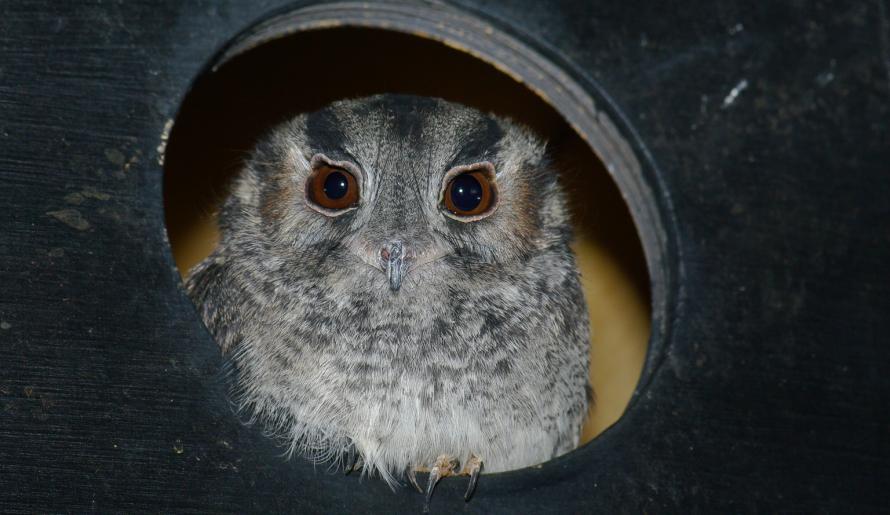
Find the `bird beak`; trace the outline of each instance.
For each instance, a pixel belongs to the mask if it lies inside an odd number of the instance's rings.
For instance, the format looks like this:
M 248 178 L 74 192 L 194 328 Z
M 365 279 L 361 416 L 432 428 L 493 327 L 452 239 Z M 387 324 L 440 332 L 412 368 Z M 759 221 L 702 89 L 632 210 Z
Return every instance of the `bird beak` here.
M 398 291 L 401 285 L 403 279 L 407 272 L 409 261 L 406 250 L 400 241 L 394 241 L 383 247 L 380 254 L 382 262 L 382 267 L 388 278 L 391 290 Z

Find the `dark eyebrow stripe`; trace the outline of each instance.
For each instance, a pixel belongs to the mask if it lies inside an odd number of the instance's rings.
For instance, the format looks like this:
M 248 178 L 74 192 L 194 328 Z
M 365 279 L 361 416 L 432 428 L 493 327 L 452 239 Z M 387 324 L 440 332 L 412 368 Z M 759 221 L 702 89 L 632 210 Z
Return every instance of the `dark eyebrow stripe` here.
M 334 160 L 347 154 L 345 150 L 345 136 L 339 126 L 339 120 L 329 109 L 325 109 L 308 114 L 306 121 L 306 133 L 307 143 L 310 149 L 324 153 Z
M 489 115 L 478 118 L 474 124 L 463 134 L 457 134 L 457 151 L 449 164 L 449 168 L 456 166 L 494 159 L 500 148 L 500 143 L 505 133 L 499 123 Z

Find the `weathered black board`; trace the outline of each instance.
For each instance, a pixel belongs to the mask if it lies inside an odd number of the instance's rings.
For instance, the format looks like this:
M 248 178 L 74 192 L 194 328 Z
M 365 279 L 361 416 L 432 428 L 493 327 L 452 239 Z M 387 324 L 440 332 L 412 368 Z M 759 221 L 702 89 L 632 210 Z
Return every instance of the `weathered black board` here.
M 762 512 L 788 511 L 873 512 L 887 510 L 890 462 L 890 5 L 884 0 L 865 2 L 571 2 L 531 1 L 424 3 L 432 9 L 463 11 L 517 37 L 572 73 L 620 126 L 642 157 L 664 225 L 665 302 L 640 389 L 623 419 L 590 445 L 539 468 L 484 478 L 472 503 L 461 500 L 463 481 L 443 481 L 432 506 L 441 512 Z M 196 75 L 231 38 L 285 4 L 279 1 L 100 1 L 62 2 L 5 0 L 0 9 L 0 512 L 417 512 L 421 497 L 408 488 L 392 493 L 382 482 L 330 474 L 299 459 L 286 461 L 257 428 L 244 426 L 231 414 L 218 373 L 218 353 L 182 290 L 165 240 L 162 198 L 161 136 Z

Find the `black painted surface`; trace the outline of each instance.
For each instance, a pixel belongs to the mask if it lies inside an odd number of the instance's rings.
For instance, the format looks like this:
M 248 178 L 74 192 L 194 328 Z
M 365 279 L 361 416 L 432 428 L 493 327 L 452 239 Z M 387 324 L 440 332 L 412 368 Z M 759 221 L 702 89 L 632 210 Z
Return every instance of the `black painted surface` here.
M 436 511 L 505 512 L 886 511 L 890 450 L 890 327 L 890 7 L 884 2 L 726 2 L 677 5 L 627 2 L 460 2 L 467 8 L 562 61 L 605 93 L 614 117 L 623 117 L 649 152 L 664 194 L 671 197 L 677 287 L 669 331 L 626 416 L 587 447 L 541 468 L 483 478 L 473 502 L 462 502 L 463 481 L 443 481 L 432 503 Z M 190 82 L 225 42 L 283 2 L 4 2 L 0 7 L 0 447 L 0 512 L 74 512 L 419 511 L 421 496 L 406 488 L 392 493 L 379 481 L 329 474 L 298 459 L 284 461 L 276 445 L 232 416 L 218 374 L 218 354 L 183 292 L 165 241 L 158 145 Z

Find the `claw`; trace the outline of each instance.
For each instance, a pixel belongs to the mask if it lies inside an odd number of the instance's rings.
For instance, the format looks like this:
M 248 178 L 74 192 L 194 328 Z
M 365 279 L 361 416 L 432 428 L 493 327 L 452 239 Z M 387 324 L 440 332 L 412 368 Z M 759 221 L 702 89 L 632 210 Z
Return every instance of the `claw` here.
M 464 496 L 465 501 L 469 501 L 471 499 L 476 487 L 482 467 L 482 463 L 481 459 L 474 455 L 468 460 L 466 472 L 467 471 L 470 476 L 469 484 Z
M 349 450 L 347 451 L 346 458 L 344 464 L 344 474 L 348 475 L 352 472 L 363 468 L 363 461 L 360 453 L 356 451 L 354 446 L 350 446 Z
M 439 467 L 433 467 L 429 474 L 429 478 L 427 484 L 426 494 L 424 503 L 423 508 L 423 513 L 430 513 L 430 503 L 433 492 L 436 485 L 441 478 L 442 477 L 439 470 Z
M 458 467 L 457 460 L 446 455 L 443 455 L 438 457 L 429 474 L 429 478 L 427 484 L 426 495 L 422 513 L 429 513 L 429 507 L 433 492 L 440 479 L 452 474 Z
M 408 466 L 406 473 L 409 483 L 420 493 L 424 493 L 424 491 L 418 484 L 416 476 L 416 472 L 413 466 Z
M 344 471 L 345 475 L 349 475 L 353 471 L 358 459 L 355 447 L 351 445 L 346 452 L 344 463 Z

